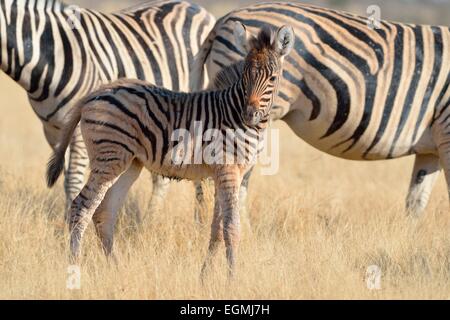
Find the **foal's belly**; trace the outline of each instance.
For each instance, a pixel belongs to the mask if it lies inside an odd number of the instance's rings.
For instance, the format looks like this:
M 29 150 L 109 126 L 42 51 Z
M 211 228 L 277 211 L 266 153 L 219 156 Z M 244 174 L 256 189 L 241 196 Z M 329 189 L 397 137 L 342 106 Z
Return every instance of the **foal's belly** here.
M 212 167 L 202 164 L 195 164 L 173 165 L 169 165 L 165 164 L 161 165 L 155 165 L 149 164 L 145 167 L 151 171 L 166 177 L 174 179 L 183 179 L 197 181 L 205 179 L 213 176 L 214 171 Z

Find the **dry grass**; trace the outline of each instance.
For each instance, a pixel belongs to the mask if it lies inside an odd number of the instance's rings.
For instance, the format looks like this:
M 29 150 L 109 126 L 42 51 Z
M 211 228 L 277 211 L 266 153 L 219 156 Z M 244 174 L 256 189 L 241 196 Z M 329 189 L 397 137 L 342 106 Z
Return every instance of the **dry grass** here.
M 404 218 L 402 209 L 412 163 L 411 159 L 371 163 L 350 162 L 330 157 L 311 148 L 297 138 L 281 123 L 275 125 L 282 129 L 281 170 L 276 176 L 264 177 L 255 174 L 251 182 L 249 205 L 252 233 L 245 229 L 239 255 L 238 275 L 234 283 L 227 283 L 223 250 L 212 274 L 203 287 L 198 277 L 207 246 L 208 228 L 199 231 L 193 224 L 193 189 L 189 182 L 174 183 L 163 213 L 138 228 L 132 218 L 139 210 L 145 215 L 151 188 L 148 172 L 144 174 L 133 189 L 122 213 L 116 234 L 117 265 L 107 263 L 98 246 L 91 228 L 85 241 L 81 291 L 71 291 L 66 288 L 67 268 L 67 236 L 62 219 L 64 199 L 61 184 L 50 192 L 44 187 L 44 167 L 50 151 L 44 139 L 40 124 L 27 103 L 24 92 L 0 73 L 0 91 L 2 116 L 0 120 L 0 299 L 34 298 L 43 299 L 102 299 L 166 299 L 199 298 L 232 299 L 315 299 L 319 298 L 370 299 L 450 298 L 450 248 L 448 204 L 443 176 L 439 181 L 424 219 L 414 224 Z M 366 267 L 377 264 L 382 270 L 382 290 L 368 291 L 365 282 Z M 215 7 L 203 1 L 213 12 L 223 14 L 236 5 Z M 443 19 L 425 16 L 421 10 L 421 22 L 447 21 Z M 122 6 L 104 2 L 91 6 L 114 9 Z M 83 0 L 67 0 L 68 3 L 84 4 Z M 435 13 L 445 13 L 445 10 L 431 10 Z M 386 14 L 395 14 L 395 10 L 387 10 Z M 420 22 L 415 18 L 404 20 Z
M 174 183 L 164 212 L 138 228 L 131 217 L 140 209 L 144 215 L 151 189 L 150 177 L 145 172 L 132 191 L 117 228 L 116 247 L 119 264 L 108 264 L 98 246 L 92 228 L 88 232 L 84 248 L 85 259 L 82 268 L 82 287 L 80 291 L 66 290 L 67 262 L 67 236 L 62 220 L 64 198 L 61 185 L 49 192 L 44 185 L 44 166 L 50 151 L 45 142 L 39 122 L 27 104 L 24 93 L 2 75 L 0 81 L 1 110 L 0 131 L 0 298 L 65 298 L 130 298 L 145 299 L 194 298 L 245 299 L 362 298 L 450 298 L 450 219 L 444 181 L 440 179 L 424 219 L 415 225 L 405 219 L 402 208 L 412 162 L 408 159 L 387 162 L 363 163 L 345 161 L 322 154 L 301 142 L 281 122 L 281 170 L 276 176 L 264 177 L 255 174 L 251 183 L 249 206 L 253 234 L 245 231 L 239 254 L 238 276 L 232 284 L 227 283 L 223 250 L 205 287 L 199 283 L 199 270 L 207 249 L 208 229 L 198 230 L 193 224 L 193 188 L 189 182 Z M 382 290 L 372 292 L 366 288 L 364 277 L 367 267 L 374 264 L 382 268 Z

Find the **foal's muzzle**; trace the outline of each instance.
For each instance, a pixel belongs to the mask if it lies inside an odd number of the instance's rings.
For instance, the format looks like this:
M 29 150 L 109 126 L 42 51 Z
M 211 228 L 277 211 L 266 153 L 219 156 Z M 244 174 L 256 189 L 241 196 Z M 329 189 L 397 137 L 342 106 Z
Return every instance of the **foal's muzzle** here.
M 243 119 L 246 125 L 251 126 L 255 126 L 259 124 L 262 119 L 262 112 L 260 111 L 256 108 L 249 106 L 248 106 L 246 111 L 244 113 Z

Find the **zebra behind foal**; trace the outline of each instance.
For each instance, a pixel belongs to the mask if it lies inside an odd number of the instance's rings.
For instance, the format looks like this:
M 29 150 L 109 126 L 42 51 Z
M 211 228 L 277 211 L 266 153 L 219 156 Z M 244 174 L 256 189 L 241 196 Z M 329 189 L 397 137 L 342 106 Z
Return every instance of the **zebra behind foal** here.
M 64 117 L 80 98 L 92 92 L 101 85 L 123 78 L 132 78 L 139 79 L 174 90 L 188 91 L 189 67 L 204 38 L 211 28 L 215 20 L 204 8 L 183 0 L 168 0 L 148 1 L 132 8 L 113 13 L 106 13 L 66 4 L 59 0 L 0 0 L 0 69 L 26 90 L 32 108 L 42 122 L 46 139 L 52 148 L 56 147 L 63 124 Z M 80 191 L 84 183 L 84 176 L 88 162 L 84 143 L 77 129 L 68 150 L 64 184 L 68 206 Z M 167 180 L 154 176 L 153 193 L 151 208 L 157 211 L 161 207 L 162 199 L 168 186 Z
M 450 28 L 446 26 L 417 25 L 380 20 L 380 28 L 368 28 L 367 18 L 349 13 L 296 2 L 270 2 L 251 5 L 235 10 L 219 20 L 204 43 L 193 68 L 191 85 L 194 91 L 202 87 L 202 73 L 205 68 L 211 80 L 222 68 L 242 60 L 246 52 L 232 44 L 234 25 L 238 22 L 243 23 L 252 31 L 268 25 L 274 27 L 288 23 L 294 28 L 297 38 L 294 49 L 286 61 L 278 97 L 272 109 L 272 120 L 282 119 L 298 137 L 317 149 L 340 158 L 363 161 L 392 159 L 415 154 L 415 162 L 406 204 L 408 216 L 420 217 L 428 203 L 431 192 L 440 171 L 444 167 L 450 191 L 450 158 L 442 148 L 448 138 L 450 123 L 448 116 L 450 111 Z M 245 183 L 241 190 L 245 191 Z
M 49 163 L 47 176 L 49 187 L 55 183 L 64 166 L 64 155 L 73 132 L 79 123 L 89 156 L 91 169 L 87 183 L 72 203 L 70 215 L 70 248 L 73 261 L 78 261 L 83 233 L 92 217 L 107 256 L 112 250 L 116 207 L 125 196 L 134 179 L 143 167 L 164 176 L 180 179 L 199 180 L 212 177 L 216 188 L 214 216 L 211 231 L 211 239 L 206 266 L 216 251 L 221 240 L 225 241 L 230 274 L 234 269 L 236 252 L 240 236 L 238 194 L 242 178 L 254 163 L 254 158 L 260 150 L 260 143 L 268 123 L 273 100 L 277 94 L 284 58 L 293 47 L 294 35 L 291 27 L 282 26 L 275 35 L 269 30 L 263 29 L 256 38 L 249 35 L 243 25 L 238 24 L 235 30 L 236 39 L 242 46 L 247 47 L 249 53 L 243 63 L 236 66 L 240 71 L 238 79 L 226 90 L 194 93 L 177 93 L 136 80 L 122 80 L 106 86 L 82 99 L 75 107 L 66 126 L 60 143 Z M 198 163 L 195 159 L 196 155 L 185 143 L 193 140 L 183 139 L 183 144 L 173 137 L 181 130 L 193 133 L 201 122 L 201 154 L 211 157 Z M 231 131 L 236 132 L 232 142 L 218 135 L 205 137 L 213 131 L 220 134 Z M 235 70 L 224 69 L 224 73 L 236 74 Z M 198 141 L 197 131 L 194 140 Z

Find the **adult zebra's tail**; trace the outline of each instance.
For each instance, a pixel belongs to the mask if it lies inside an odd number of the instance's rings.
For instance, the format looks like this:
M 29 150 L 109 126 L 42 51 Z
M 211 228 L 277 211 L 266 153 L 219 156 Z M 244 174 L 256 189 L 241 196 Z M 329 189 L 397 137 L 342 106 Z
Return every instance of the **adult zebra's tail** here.
M 81 108 L 85 101 L 85 99 L 81 99 L 69 112 L 66 116 L 67 121 L 62 132 L 60 140 L 57 146 L 54 150 L 53 154 L 48 162 L 47 169 L 47 183 L 48 187 L 52 187 L 55 184 L 64 168 L 65 154 L 73 136 L 75 130 L 81 118 Z
M 195 57 L 192 67 L 190 69 L 190 79 L 189 84 L 190 92 L 195 92 L 203 90 L 205 85 L 205 64 L 208 57 L 212 49 L 213 44 L 217 34 L 217 28 L 221 27 L 223 21 L 229 16 L 225 16 L 218 20 L 199 49 L 198 53 Z

